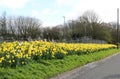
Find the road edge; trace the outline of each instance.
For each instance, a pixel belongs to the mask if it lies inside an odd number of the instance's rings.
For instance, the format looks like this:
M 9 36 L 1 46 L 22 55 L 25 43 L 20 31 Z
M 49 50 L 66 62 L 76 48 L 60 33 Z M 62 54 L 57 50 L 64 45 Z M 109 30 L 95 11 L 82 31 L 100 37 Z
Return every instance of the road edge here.
M 120 54 L 120 52 L 118 52 L 114 54 L 104 58 L 100 60 L 95 61 L 82 66 L 76 68 L 72 70 L 64 72 L 53 77 L 47 79 L 69 79 L 70 76 L 75 75 L 75 73 L 79 72 L 80 71 L 82 73 L 86 72 L 86 71 L 94 68 L 98 66 L 102 63 L 106 61 L 107 60 L 108 60 L 117 55 Z

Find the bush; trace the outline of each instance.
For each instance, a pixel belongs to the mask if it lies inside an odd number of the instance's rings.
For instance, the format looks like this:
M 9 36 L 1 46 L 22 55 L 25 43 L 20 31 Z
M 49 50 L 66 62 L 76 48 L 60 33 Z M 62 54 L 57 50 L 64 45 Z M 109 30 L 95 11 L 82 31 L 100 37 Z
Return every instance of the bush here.
M 80 55 L 85 54 L 83 52 L 79 51 L 76 52 L 77 55 Z
M 50 52 L 43 52 L 42 55 L 42 59 L 52 59 L 52 53 Z
M 55 58 L 58 59 L 63 59 L 65 55 L 65 54 L 58 52 L 56 53 L 55 54 Z

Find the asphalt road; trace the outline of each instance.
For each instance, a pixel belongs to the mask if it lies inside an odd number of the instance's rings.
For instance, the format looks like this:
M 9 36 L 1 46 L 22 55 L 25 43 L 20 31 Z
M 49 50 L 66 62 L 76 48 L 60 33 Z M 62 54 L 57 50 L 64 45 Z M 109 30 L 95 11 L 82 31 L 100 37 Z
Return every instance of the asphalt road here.
M 61 74 L 56 77 L 50 79 L 120 79 L 120 54 L 115 54 L 117 55 L 112 56 L 96 62 L 91 63 L 79 68 L 77 68 L 71 71 Z

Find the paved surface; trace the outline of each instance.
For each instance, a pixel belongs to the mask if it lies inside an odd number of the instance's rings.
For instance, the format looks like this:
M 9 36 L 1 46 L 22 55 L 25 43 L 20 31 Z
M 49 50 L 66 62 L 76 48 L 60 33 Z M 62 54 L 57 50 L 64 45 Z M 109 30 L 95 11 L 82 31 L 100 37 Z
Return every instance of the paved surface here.
M 120 79 L 120 53 L 115 55 L 114 55 L 110 57 L 108 57 L 102 60 L 88 64 L 82 67 L 74 69 L 74 70 L 61 74 L 56 77 L 50 79 Z

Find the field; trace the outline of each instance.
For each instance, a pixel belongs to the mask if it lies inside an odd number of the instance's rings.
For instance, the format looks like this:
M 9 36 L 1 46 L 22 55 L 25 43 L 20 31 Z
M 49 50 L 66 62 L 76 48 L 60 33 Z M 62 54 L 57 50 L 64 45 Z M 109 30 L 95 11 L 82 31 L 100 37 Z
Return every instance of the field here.
M 5 42 L 0 45 L 0 79 L 38 79 L 42 79 L 50 77 L 68 70 L 70 70 L 76 67 L 81 66 L 87 63 L 104 58 L 105 57 L 115 53 L 119 51 L 120 50 L 117 50 L 115 45 L 109 44 L 83 44 L 75 43 L 77 44 L 69 43 L 58 43 L 42 41 L 21 42 L 16 42 Z

